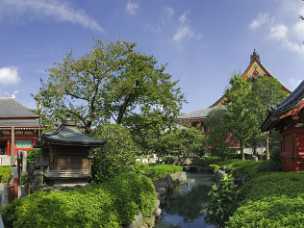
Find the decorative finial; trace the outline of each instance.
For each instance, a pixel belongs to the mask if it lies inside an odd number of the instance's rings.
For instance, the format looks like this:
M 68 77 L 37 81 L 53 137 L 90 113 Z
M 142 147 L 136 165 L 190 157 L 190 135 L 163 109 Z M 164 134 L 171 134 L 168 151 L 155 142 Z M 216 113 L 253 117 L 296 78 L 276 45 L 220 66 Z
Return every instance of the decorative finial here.
M 260 57 L 257 53 L 255 48 L 254 50 L 250 57 L 250 61 L 251 63 L 255 61 L 260 62 Z

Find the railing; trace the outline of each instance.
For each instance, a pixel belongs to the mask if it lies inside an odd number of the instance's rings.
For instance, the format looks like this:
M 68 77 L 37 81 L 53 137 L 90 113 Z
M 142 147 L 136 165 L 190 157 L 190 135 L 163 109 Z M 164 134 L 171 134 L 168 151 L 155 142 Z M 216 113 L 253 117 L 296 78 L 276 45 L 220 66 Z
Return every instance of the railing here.
M 0 166 L 10 166 L 11 164 L 11 156 L 7 155 L 0 155 Z
M 49 178 L 87 178 L 91 176 L 91 174 L 90 170 L 86 169 L 82 169 L 84 170 L 47 170 L 47 172 L 45 174 L 46 177 Z

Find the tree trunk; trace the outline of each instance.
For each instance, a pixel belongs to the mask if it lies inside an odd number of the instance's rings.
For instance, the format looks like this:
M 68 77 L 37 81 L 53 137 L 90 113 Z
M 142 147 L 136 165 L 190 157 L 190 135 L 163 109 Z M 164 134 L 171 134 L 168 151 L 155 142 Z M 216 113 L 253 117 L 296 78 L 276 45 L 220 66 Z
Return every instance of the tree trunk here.
M 242 160 L 245 160 L 244 147 L 242 142 L 240 142 L 240 145 L 241 157 Z
M 266 159 L 269 160 L 270 160 L 270 132 L 268 132 L 266 138 Z
M 129 95 L 125 98 L 124 103 L 120 106 L 118 116 L 116 122 L 117 124 L 121 124 L 123 117 L 126 111 L 130 101 L 131 101 L 131 94 Z
M 257 147 L 257 145 L 255 141 L 253 144 L 253 155 L 255 160 L 258 160 Z

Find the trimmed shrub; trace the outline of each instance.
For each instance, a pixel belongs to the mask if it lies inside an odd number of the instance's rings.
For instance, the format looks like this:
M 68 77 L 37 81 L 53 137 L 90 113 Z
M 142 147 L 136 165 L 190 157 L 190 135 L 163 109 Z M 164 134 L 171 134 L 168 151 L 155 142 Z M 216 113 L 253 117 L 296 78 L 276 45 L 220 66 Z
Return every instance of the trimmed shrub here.
M 263 161 L 243 160 L 229 160 L 221 162 L 215 164 L 232 170 L 233 175 L 237 178 L 242 177 L 248 180 L 266 172 L 275 171 L 276 171 L 280 170 L 280 166 L 279 164 L 275 162 L 270 160 L 268 161 Z
M 0 183 L 8 183 L 10 180 L 12 176 L 12 171 L 10 166 L 0 166 Z
M 152 165 L 148 165 L 138 164 L 136 167 L 137 172 L 138 172 L 145 175 L 149 177 L 154 181 L 158 181 L 157 180 L 166 176 L 174 173 L 183 171 L 183 166 L 164 164 Z
M 95 182 L 100 183 L 123 172 L 129 171 L 134 168 L 135 161 L 135 157 L 138 151 L 136 146 L 134 142 L 128 129 L 116 124 L 105 124 L 100 127 L 96 132 L 96 136 L 107 141 L 103 149 L 96 150 L 93 154 L 93 174 Z
M 304 192 L 304 173 L 284 172 L 274 172 L 266 175 L 262 175 L 255 178 L 251 180 L 242 186 L 240 193 L 241 199 L 246 201 L 251 200 L 255 200 L 260 199 L 265 197 L 282 196 L 286 196 L 295 197 Z
M 239 199 L 241 205 L 235 212 L 228 222 L 228 227 L 302 227 L 304 223 L 304 191 L 303 193 L 304 185 L 304 173 L 284 172 L 274 172 L 265 174 L 252 179 L 241 187 Z
M 5 208 L 2 212 L 6 227 L 27 228 L 42 228 L 47 227 L 51 228 L 64 227 L 68 228 L 73 227 L 88 227 L 117 228 L 127 224 L 133 220 L 135 215 L 141 211 L 146 216 L 151 216 L 156 202 L 156 193 L 151 180 L 144 176 L 132 173 L 128 173 L 116 177 L 112 180 L 99 185 L 92 185 L 84 187 L 46 192 L 46 191 L 34 193 L 26 197 L 16 201 Z
M 227 227 L 231 228 L 248 227 L 256 228 L 257 227 L 288 227 L 292 228 L 297 227 L 303 227 L 304 221 L 304 196 L 292 198 L 285 196 L 280 197 L 267 197 L 260 200 L 254 201 L 250 201 L 238 208 L 227 224 Z

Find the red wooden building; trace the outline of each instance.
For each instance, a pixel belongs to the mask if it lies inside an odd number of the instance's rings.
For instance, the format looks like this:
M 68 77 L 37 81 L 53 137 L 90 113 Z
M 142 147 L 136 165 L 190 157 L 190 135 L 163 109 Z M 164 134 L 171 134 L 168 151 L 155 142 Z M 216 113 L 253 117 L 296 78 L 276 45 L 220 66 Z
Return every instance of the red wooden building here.
M 273 110 L 269 112 L 269 114 L 264 122 L 262 126 L 262 131 L 269 131 L 274 129 L 280 131 L 282 136 L 280 157 L 283 165 L 283 170 L 288 171 L 295 171 L 304 170 L 304 80 L 296 89 L 293 93 L 292 93 L 280 104 Z
M 206 126 L 205 122 L 209 114 L 214 111 L 218 110 L 225 109 L 224 105 L 226 98 L 223 94 L 222 96 L 217 99 L 214 103 L 207 108 L 195 111 L 181 115 L 178 119 L 180 124 L 190 127 L 197 127 L 205 133 L 208 134 L 208 130 Z M 265 68 L 261 61 L 260 57 L 255 50 L 251 53 L 250 58 L 249 64 L 245 70 L 240 76 L 245 80 L 253 78 L 264 77 L 269 77 L 274 78 L 273 74 Z M 233 135 L 229 135 L 226 140 L 230 148 L 239 149 L 239 145 L 238 141 L 234 139 Z M 252 148 L 245 148 L 245 153 L 252 154 Z M 288 93 L 291 92 L 281 83 L 282 88 Z M 261 146 L 258 150 L 261 151 L 265 151 L 266 148 Z
M 39 116 L 32 111 L 16 101 L 14 98 L 9 98 L 0 98 L 0 165 L 9 165 L 8 163 L 14 162 L 14 159 L 10 159 L 16 156 L 18 151 L 30 151 L 37 142 L 40 132 Z

